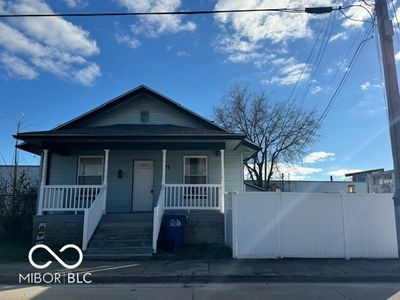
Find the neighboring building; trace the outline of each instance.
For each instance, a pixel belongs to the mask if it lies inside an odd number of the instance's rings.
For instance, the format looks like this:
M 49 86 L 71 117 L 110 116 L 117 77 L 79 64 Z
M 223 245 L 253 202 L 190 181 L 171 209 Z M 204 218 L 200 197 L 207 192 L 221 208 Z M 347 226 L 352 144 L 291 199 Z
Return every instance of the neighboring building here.
M 26 176 L 27 180 L 32 187 L 38 187 L 39 185 L 40 173 L 40 166 L 34 165 L 18 165 L 17 170 L 17 178 L 21 176 L 23 174 Z M 0 165 L 0 181 L 2 184 L 6 184 L 11 187 L 13 181 L 15 168 L 14 165 Z
M 326 193 L 336 193 L 340 192 L 365 193 L 367 185 L 363 182 L 339 181 L 314 181 L 292 180 L 272 180 L 270 185 L 274 187 L 272 190 L 279 189 L 285 192 L 291 192 Z M 245 183 L 245 187 L 246 191 L 260 191 L 264 190 L 256 186 L 250 181 L 246 180 Z
M 345 175 L 347 177 L 352 177 L 353 182 L 358 183 L 364 182 L 367 186 L 367 192 L 372 193 L 395 193 L 395 179 L 394 170 L 384 171 L 384 169 L 374 169 L 372 170 L 368 170 L 354 173 L 350 173 Z
M 243 162 L 259 150 L 257 146 L 245 139 L 244 135 L 227 131 L 170 99 L 145 86 L 140 86 L 60 126 L 48 131 L 18 133 L 16 138 L 22 141 L 19 148 L 42 156 L 41 163 L 42 167 L 41 190 L 38 203 L 38 214 L 34 219 L 34 239 L 51 243 L 64 244 L 70 242 L 81 243 L 86 255 L 96 259 L 127 258 L 137 256 L 150 255 L 157 250 L 157 240 L 163 215 L 172 212 L 187 216 L 186 242 L 224 242 L 223 216 L 224 212 L 224 192 L 243 191 Z

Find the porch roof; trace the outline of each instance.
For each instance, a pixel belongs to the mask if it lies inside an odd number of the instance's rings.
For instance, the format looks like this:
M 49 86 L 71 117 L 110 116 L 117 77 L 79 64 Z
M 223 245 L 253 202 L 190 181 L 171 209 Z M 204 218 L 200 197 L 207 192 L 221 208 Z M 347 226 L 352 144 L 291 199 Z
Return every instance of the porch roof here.
M 251 149 L 256 152 L 259 148 L 252 143 L 246 140 L 243 134 L 233 133 L 210 129 L 191 128 L 167 124 L 161 125 L 148 125 L 120 124 L 118 125 L 91 127 L 58 129 L 47 131 L 41 131 L 20 133 L 14 136 L 16 138 L 25 142 L 17 146 L 21 149 L 38 154 L 45 148 L 57 151 L 67 151 L 91 149 L 101 149 L 105 148 L 114 149 L 220 149 L 225 149 L 225 141 L 237 141 L 238 145 L 242 145 Z
M 167 124 L 157 125 L 120 124 L 115 125 L 90 127 L 61 129 L 55 130 L 18 133 L 15 137 L 22 140 L 33 137 L 45 138 L 52 137 L 77 137 L 81 136 L 90 137 L 137 137 L 144 138 L 142 137 L 186 136 L 184 137 L 190 136 L 197 137 L 201 136 L 212 137 L 222 137 L 245 138 L 244 134 L 233 133 L 210 129 L 200 128 L 192 128 Z

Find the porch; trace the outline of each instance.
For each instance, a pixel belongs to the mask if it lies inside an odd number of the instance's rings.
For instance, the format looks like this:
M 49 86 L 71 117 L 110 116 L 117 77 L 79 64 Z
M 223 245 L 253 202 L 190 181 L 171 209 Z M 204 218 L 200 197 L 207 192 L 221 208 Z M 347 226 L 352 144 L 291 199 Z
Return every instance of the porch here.
M 118 185 L 114 183 L 112 177 L 110 182 L 110 169 L 119 175 L 120 170 L 112 166 L 112 158 L 110 161 L 110 153 L 117 151 L 104 150 L 103 171 L 101 184 L 94 185 L 90 184 L 49 184 L 48 177 L 49 149 L 44 149 L 42 160 L 42 177 L 38 202 L 38 215 L 53 215 L 62 214 L 83 215 L 83 226 L 82 247 L 85 251 L 100 221 L 105 214 L 113 211 L 108 209 L 110 199 L 114 194 Z M 155 199 L 151 203 L 151 209 L 154 213 L 153 220 L 152 252 L 157 252 L 157 241 L 163 216 L 166 211 L 179 210 L 203 210 L 224 212 L 223 196 L 225 191 L 225 154 L 224 149 L 217 150 L 220 161 L 219 177 L 215 175 L 215 158 L 213 162 L 213 181 L 219 180 L 219 183 L 208 183 L 209 179 L 204 183 L 189 184 L 185 183 L 167 183 L 167 171 L 172 167 L 167 162 L 167 150 L 163 149 L 161 153 L 161 173 L 161 177 L 155 176 L 152 191 L 156 191 Z

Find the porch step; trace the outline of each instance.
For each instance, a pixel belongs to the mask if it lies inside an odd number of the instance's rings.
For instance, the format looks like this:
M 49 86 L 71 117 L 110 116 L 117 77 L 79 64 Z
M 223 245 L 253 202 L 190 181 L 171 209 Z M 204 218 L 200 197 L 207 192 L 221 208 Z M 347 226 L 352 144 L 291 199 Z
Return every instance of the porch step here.
M 152 222 L 153 218 L 153 214 L 152 212 L 150 213 L 143 213 L 123 214 L 107 214 L 103 216 L 102 221 L 107 222 L 116 222 L 120 223 L 123 222 L 140 221 L 148 221 Z
M 148 213 L 143 214 L 139 213 L 137 214 L 122 214 L 104 215 L 101 220 L 85 252 L 85 258 L 95 260 L 124 260 L 153 255 L 152 253 L 153 215 Z
M 97 248 L 101 247 L 105 248 L 122 247 L 126 246 L 127 247 L 147 247 L 145 246 L 151 247 L 152 245 L 151 241 L 149 240 L 142 239 L 138 238 L 139 239 L 110 239 L 106 240 L 100 239 L 93 240 L 91 241 L 91 245 L 93 248 Z
M 84 257 L 85 260 L 90 260 L 94 261 L 98 260 L 99 261 L 118 261 L 135 260 L 152 256 L 152 253 L 146 253 L 144 254 L 132 254 L 134 255 L 126 254 L 85 254 Z
M 152 248 L 151 246 L 143 247 L 128 247 L 122 246 L 124 247 L 92 247 L 87 249 L 86 254 L 125 254 L 129 255 L 140 254 L 147 254 L 147 253 L 151 254 L 152 252 Z

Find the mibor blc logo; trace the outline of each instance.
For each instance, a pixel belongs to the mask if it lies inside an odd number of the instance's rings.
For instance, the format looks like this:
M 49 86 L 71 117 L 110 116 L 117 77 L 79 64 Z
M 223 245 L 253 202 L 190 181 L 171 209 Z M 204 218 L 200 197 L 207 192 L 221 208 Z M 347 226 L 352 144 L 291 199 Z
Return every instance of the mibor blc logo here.
M 33 260 L 32 256 L 34 251 L 37 249 L 42 248 L 44 249 L 54 257 L 64 268 L 71 269 L 77 268 L 82 262 L 83 258 L 83 254 L 80 248 L 77 246 L 73 244 L 68 244 L 62 247 L 59 251 L 61 253 L 70 248 L 74 249 L 78 252 L 79 256 L 78 260 L 75 264 L 71 265 L 66 264 L 63 260 L 46 245 L 42 244 L 37 244 L 30 249 L 28 256 L 29 261 L 32 266 L 38 269 L 42 269 L 46 268 L 53 263 L 51 262 L 53 261 L 48 261 L 48 262 L 42 265 L 36 264 Z
M 34 272 L 23 275 L 24 274 L 19 274 L 19 283 L 28 284 L 87 284 L 93 282 L 88 278 L 93 274 L 89 273 L 81 273 L 65 272 L 61 273 L 57 272 L 38 273 Z M 42 270 L 50 266 L 54 262 L 50 260 L 42 264 L 37 263 L 33 259 L 33 254 L 36 250 L 41 248 L 45 250 L 63 267 L 69 270 L 75 269 L 80 266 L 83 260 L 83 254 L 81 249 L 77 246 L 73 244 L 68 244 L 62 247 L 58 252 L 62 253 L 67 249 L 71 248 L 77 251 L 79 257 L 77 262 L 73 264 L 68 264 L 61 259 L 51 248 L 44 244 L 37 244 L 31 248 L 28 254 L 28 259 L 30 263 L 34 268 Z

